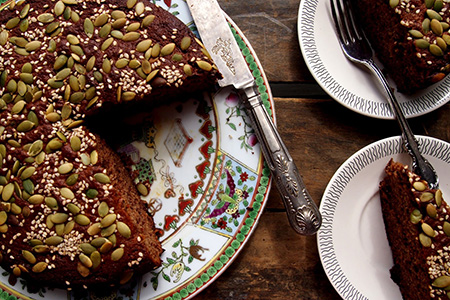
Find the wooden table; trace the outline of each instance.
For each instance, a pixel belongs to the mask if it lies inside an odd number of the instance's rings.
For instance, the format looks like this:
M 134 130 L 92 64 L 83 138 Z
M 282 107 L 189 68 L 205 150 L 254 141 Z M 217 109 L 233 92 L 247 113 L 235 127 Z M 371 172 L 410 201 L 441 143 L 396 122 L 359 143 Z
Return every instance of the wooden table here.
M 269 1 L 247 0 L 219 0 L 220 5 L 244 33 L 250 42 L 261 62 L 270 83 L 275 100 L 275 107 L 278 129 L 298 167 L 306 185 L 313 199 L 319 205 L 328 182 L 339 167 L 346 159 L 366 145 L 387 137 L 399 135 L 400 131 L 395 121 L 381 120 L 366 117 L 347 109 L 331 98 L 316 84 L 303 59 L 299 48 L 297 28 L 297 19 L 299 0 L 275 0 Z M 284 207 L 275 187 L 273 187 L 258 226 L 246 245 L 232 265 L 214 282 L 198 295 L 197 299 L 341 299 L 327 278 L 320 261 L 315 236 L 300 236 L 289 227 Z M 450 141 L 450 103 L 424 116 L 411 119 L 410 124 L 415 133 L 435 137 L 446 141 Z

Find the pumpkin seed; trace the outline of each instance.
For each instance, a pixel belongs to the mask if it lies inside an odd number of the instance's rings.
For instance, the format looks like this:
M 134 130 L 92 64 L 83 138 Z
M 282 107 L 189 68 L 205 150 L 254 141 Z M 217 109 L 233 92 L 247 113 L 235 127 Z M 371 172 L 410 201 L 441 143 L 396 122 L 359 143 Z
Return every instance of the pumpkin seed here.
M 102 253 L 106 253 L 110 251 L 113 246 L 113 243 L 110 241 L 106 239 L 106 240 L 103 244 L 99 249 L 99 252 Z
M 129 8 L 129 9 L 134 7 L 136 5 L 137 1 L 138 0 L 127 0 L 127 8 Z
M 436 189 L 435 196 L 435 200 L 438 207 L 440 207 L 440 206 L 442 202 L 442 192 L 439 188 L 437 191 Z
M 141 24 L 139 22 L 135 22 L 130 24 L 129 24 L 126 29 L 127 32 L 131 32 L 136 31 L 140 28 Z
M 140 183 L 137 186 L 137 188 L 139 192 L 142 196 L 147 196 L 149 192 L 147 188 L 144 184 Z
M 448 236 L 450 236 L 450 223 L 448 221 L 444 221 L 443 228 L 444 233 Z
M 51 209 L 54 210 L 58 210 L 58 203 L 56 199 L 52 197 L 45 197 L 44 202 L 45 200 L 46 205 Z M 52 221 L 53 223 L 57 223 L 55 222 L 53 222 L 53 218 Z
M 135 7 L 135 11 L 138 16 L 139 16 L 144 13 L 145 9 L 145 6 L 143 2 L 138 2 Z
M 424 233 L 427 235 L 431 237 L 434 237 L 435 235 L 434 229 L 428 224 L 426 223 L 422 223 L 421 227 Z
M 102 43 L 101 48 L 101 50 L 104 51 L 113 43 L 114 39 L 114 38 L 111 37 L 107 39 Z
M 427 8 L 429 9 L 432 8 L 434 5 L 435 0 L 425 0 L 426 9 Z
M 86 226 L 90 224 L 90 219 L 86 216 L 82 214 L 77 214 L 79 215 L 76 215 L 74 219 L 76 223 L 82 226 Z
M 68 219 L 68 214 L 64 213 L 57 213 L 52 215 L 51 216 L 51 221 L 55 224 L 60 224 L 65 223 Z
M 125 41 L 135 41 L 139 39 L 140 37 L 140 33 L 138 32 L 129 32 L 124 35 L 122 40 Z
M 76 36 L 72 34 L 68 34 L 67 36 L 67 40 L 70 44 L 74 45 L 78 45 L 80 42 L 80 41 L 77 36 Z
M 6 223 L 8 216 L 6 212 L 7 211 L 0 211 L 0 225 L 2 225 Z
M 420 192 L 425 190 L 427 186 L 426 185 L 426 184 L 421 181 L 417 181 L 413 183 L 413 187 L 415 190 Z
M 152 47 L 152 49 L 151 56 L 154 57 L 154 58 L 159 56 L 161 49 L 160 44 L 158 43 L 156 44 Z
M 9 31 L 4 30 L 0 32 L 0 45 L 4 46 L 8 40 L 9 35 L 8 32 Z
M 430 237 L 423 233 L 420 233 L 419 236 L 419 240 L 421 244 L 425 247 L 431 247 L 432 241 Z
M 107 239 L 103 237 L 100 237 L 96 238 L 91 241 L 91 245 L 97 248 L 101 247 L 106 241 L 107 243 Z
M 93 150 L 90 155 L 90 160 L 93 165 L 97 164 L 98 160 L 98 152 L 95 150 Z
M 117 225 L 115 224 L 113 224 L 107 227 L 102 229 L 101 232 L 101 236 L 106 237 L 108 237 L 114 233 L 117 227 Z
M 37 18 L 39 22 L 45 23 L 49 23 L 54 21 L 55 20 L 55 16 L 53 14 L 49 13 L 42 13 L 44 14 L 40 14 Z
M 20 18 L 16 17 L 14 18 L 13 18 L 7 21 L 6 25 L 4 26 L 8 29 L 12 29 L 18 25 L 20 21 Z
M 161 49 L 160 55 L 162 56 L 166 56 L 171 54 L 174 50 L 175 49 L 175 45 L 174 43 L 170 43 L 166 45 L 162 48 Z
M 2 195 L 2 200 L 5 201 L 9 201 L 12 196 L 14 192 L 14 185 L 13 183 L 9 183 L 3 188 Z
M 130 281 L 134 274 L 134 272 L 130 270 L 126 270 L 126 271 L 122 273 L 119 283 L 120 284 L 124 284 Z
M 86 192 L 86 197 L 90 199 L 93 199 L 97 197 L 98 193 L 99 192 L 95 189 L 88 189 Z
M 61 116 L 57 113 L 56 112 L 52 112 L 46 115 L 46 119 L 53 123 L 57 122 L 61 120 Z
M 114 250 L 111 254 L 111 258 L 113 261 L 117 261 L 121 259 L 123 257 L 124 253 L 124 249 L 122 248 L 118 248 Z
M 149 61 L 148 61 L 144 59 L 142 62 L 142 69 L 145 74 L 149 74 L 152 70 L 152 68 Z
M 95 251 L 90 254 L 90 258 L 92 262 L 92 269 L 95 269 L 100 265 L 101 261 L 101 256 L 100 252 L 96 251 Z
M 427 9 L 427 11 L 426 12 L 428 17 L 433 20 L 434 19 L 439 20 L 437 21 L 442 21 L 442 16 L 437 12 L 431 9 Z
M 63 234 L 67 234 L 71 233 L 74 228 L 75 224 L 75 221 L 72 220 L 70 221 L 65 224 Z
M 53 52 L 56 50 L 56 43 L 53 39 L 49 41 L 48 51 L 52 53 Z
M 109 210 L 108 204 L 107 203 L 103 201 L 104 202 L 101 202 L 98 208 L 98 212 L 99 216 L 103 218 L 104 217 L 108 214 Z
M 80 46 L 76 45 L 71 45 L 70 48 L 71 51 L 81 57 L 84 56 L 84 52 L 82 48 Z
M 443 27 L 439 20 L 435 19 L 432 19 L 430 25 L 431 30 L 437 35 L 440 36 L 443 34 Z
M 29 21 L 28 19 L 24 19 L 19 23 L 19 27 L 20 31 L 25 32 L 28 30 L 29 25 Z
M 62 1 L 58 1 L 55 5 L 54 10 L 55 15 L 58 16 L 62 15 L 65 9 L 65 6 L 63 2 Z
M 53 236 L 46 238 L 44 241 L 45 244 L 49 246 L 56 246 L 63 242 L 64 239 L 62 237 L 58 236 Z
M 205 61 L 199 60 L 201 61 L 196 61 L 197 65 L 201 68 L 200 69 L 207 71 L 211 71 L 212 69 L 212 65 L 209 63 Z
M 423 35 L 420 31 L 412 29 L 413 30 L 409 30 L 409 33 L 412 37 L 417 38 L 422 38 L 423 36 Z
M 36 263 L 32 268 L 32 271 L 35 273 L 40 273 L 46 270 L 48 266 L 49 265 L 45 262 L 40 262 Z
M 111 72 L 111 66 L 112 68 L 110 60 L 107 58 L 106 57 L 103 61 L 102 65 L 102 69 L 106 74 L 107 72 L 107 74 Z
M 32 249 L 35 253 L 39 253 L 40 254 L 49 252 L 49 246 L 40 244 L 41 245 L 37 244 L 39 245 L 35 245 Z
M 136 51 L 140 52 L 144 52 L 148 50 L 150 47 L 152 43 L 152 41 L 153 40 L 147 39 L 138 43 L 136 47 Z
M 65 163 L 61 165 L 60 165 L 58 169 L 58 172 L 61 174 L 66 174 L 70 173 L 73 169 L 73 164 L 71 163 Z
M 70 175 L 66 180 L 66 184 L 70 186 L 75 185 L 77 181 L 79 176 L 77 173 L 74 173 Z
M 20 176 L 21 180 L 24 180 L 30 178 L 33 174 L 34 176 L 34 174 L 36 170 L 36 168 L 32 166 L 25 168 L 21 175 Z
M 100 37 L 103 38 L 107 37 L 110 33 L 111 31 L 111 25 L 112 24 L 108 23 L 104 25 L 103 25 L 98 34 L 99 34 Z
M 107 174 L 101 173 L 96 173 L 94 176 L 95 179 L 99 182 L 105 184 L 107 184 L 111 182 L 109 176 L 105 175 Z
M 74 104 L 78 104 L 79 103 L 85 98 L 85 94 L 82 92 L 77 92 L 73 93 L 70 97 L 69 101 Z
M 117 221 L 117 229 L 120 234 L 124 237 L 126 238 L 130 238 L 131 236 L 131 231 L 128 225 L 123 222 L 119 221 L 118 223 Z
M 122 100 L 126 101 L 130 101 L 134 99 L 136 95 L 136 93 L 127 91 L 128 92 L 124 92 L 121 97 L 122 99 Z
M 121 69 L 127 66 L 129 62 L 129 60 L 125 58 L 121 58 L 116 61 L 115 66 L 120 69 Z
M 146 27 L 150 25 L 153 21 L 155 19 L 155 15 L 147 15 L 142 21 L 142 27 Z
M 17 127 L 17 131 L 20 132 L 27 132 L 31 130 L 34 126 L 35 124 L 32 122 L 28 120 L 23 120 Z
M 116 221 L 117 215 L 115 214 L 108 214 L 101 220 L 100 225 L 103 228 L 107 227 L 111 225 Z
M 433 7 L 433 10 L 437 11 L 435 12 L 440 12 L 443 7 L 444 3 L 443 0 L 435 0 Z
M 432 282 L 432 286 L 439 288 L 445 288 L 449 286 L 450 286 L 450 276 L 443 275 L 437 278 Z
M 125 18 L 120 18 L 116 20 L 112 23 L 112 28 L 116 29 L 120 29 L 124 27 L 126 25 L 127 19 Z
M 91 225 L 87 230 L 88 234 L 92 236 L 93 235 L 95 235 L 101 232 L 101 230 L 100 223 L 95 223 Z
M 0 226 L 0 233 L 6 233 L 8 230 L 8 225 L 6 224 L 4 224 Z
M 29 73 L 21 73 L 20 76 L 21 81 L 22 81 L 27 84 L 31 84 L 33 83 L 34 79 L 33 75 Z
M 57 29 L 59 28 L 60 24 L 57 20 L 56 22 L 53 22 L 48 25 L 45 30 L 47 34 L 52 34 L 52 36 L 54 32 L 58 33 Z
M 11 113 L 14 114 L 18 114 L 22 111 L 26 104 L 26 102 L 22 100 L 21 100 L 14 104 L 14 105 L 11 110 Z
M 88 268 L 92 267 L 92 262 L 88 256 L 83 253 L 80 253 L 79 258 L 82 264 Z
M 115 10 L 111 13 L 111 17 L 116 20 L 122 18 L 126 18 L 126 14 L 123 11 L 119 10 Z
M 83 243 L 79 245 L 79 246 L 83 253 L 87 255 L 91 255 L 94 251 L 97 251 L 95 247 L 94 247 L 89 243 Z
M 82 277 L 86 277 L 90 275 L 90 270 L 80 262 L 78 262 L 77 266 L 77 270 Z
M 100 15 L 94 20 L 94 21 L 93 25 L 97 27 L 103 26 L 104 25 L 108 22 L 109 18 L 109 15 L 104 13 Z
M 86 34 L 91 38 L 94 32 L 94 25 L 92 21 L 88 18 L 86 18 L 84 22 L 84 30 Z
M 62 187 L 60 190 L 61 196 L 62 196 L 67 199 L 71 200 L 75 198 L 75 196 L 73 192 L 69 189 L 65 187 Z

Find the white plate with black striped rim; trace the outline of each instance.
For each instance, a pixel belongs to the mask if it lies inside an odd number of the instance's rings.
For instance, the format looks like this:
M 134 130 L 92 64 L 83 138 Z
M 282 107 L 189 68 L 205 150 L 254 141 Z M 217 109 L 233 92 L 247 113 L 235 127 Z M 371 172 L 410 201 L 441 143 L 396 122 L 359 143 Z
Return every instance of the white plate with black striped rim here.
M 325 191 L 321 202 L 320 209 L 323 219 L 322 225 L 317 235 L 318 248 L 320 257 L 324 270 L 333 286 L 343 299 L 365 299 L 376 300 L 383 299 L 398 300 L 402 299 L 398 286 L 390 279 L 390 268 L 394 265 L 384 228 L 378 191 L 378 186 L 384 175 L 384 169 L 391 158 L 404 164 L 410 165 L 411 161 L 409 156 L 403 149 L 400 136 L 380 140 L 365 147 L 353 155 L 339 168 L 330 181 Z M 450 194 L 450 144 L 441 140 L 424 136 L 417 136 L 425 157 L 433 164 L 440 178 L 440 188 L 445 196 Z
M 367 70 L 356 65 L 347 60 L 340 49 L 332 22 L 328 0 L 302 0 L 299 7 L 298 20 L 298 34 L 301 51 L 308 68 L 320 86 L 334 99 L 346 107 L 354 111 L 367 116 L 383 119 L 393 119 L 393 115 L 375 80 Z M 442 106 L 450 100 L 450 75 L 440 82 L 420 92 L 410 95 L 394 92 L 407 118 L 426 114 Z M 390 82 L 391 86 L 395 87 L 394 83 Z

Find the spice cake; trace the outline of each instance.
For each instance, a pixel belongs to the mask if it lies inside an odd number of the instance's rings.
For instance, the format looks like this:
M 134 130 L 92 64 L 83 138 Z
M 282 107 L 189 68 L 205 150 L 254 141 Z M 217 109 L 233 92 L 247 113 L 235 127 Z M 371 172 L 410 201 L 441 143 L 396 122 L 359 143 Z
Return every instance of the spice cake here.
M 448 299 L 447 291 L 450 291 L 450 207 L 443 199 L 441 189 L 430 189 L 427 182 L 411 171 L 403 164 L 390 160 L 385 169 L 386 175 L 380 185 L 380 194 L 383 218 L 388 239 L 392 252 L 394 264 L 391 270 L 391 277 L 398 285 L 404 299 Z
M 443 79 L 450 70 L 450 56 L 449 52 L 450 38 L 449 29 L 450 25 L 450 2 L 442 0 L 360 0 L 351 1 L 355 8 L 359 17 L 359 23 L 364 30 L 377 56 L 384 66 L 386 71 L 395 82 L 399 91 L 409 94 L 429 86 Z
M 1 267 L 12 273 L 11 278 L 22 277 L 46 286 L 71 288 L 80 286 L 89 287 L 100 284 L 115 285 L 125 283 L 135 274 L 146 272 L 160 265 L 162 249 L 155 233 L 153 220 L 119 157 L 103 140 L 83 125 L 87 116 L 94 116 L 108 106 L 121 107 L 125 103 L 152 102 L 180 94 L 210 88 L 220 76 L 204 48 L 187 27 L 170 13 L 146 0 L 35 0 L 12 3 L 0 13 L 0 250 Z

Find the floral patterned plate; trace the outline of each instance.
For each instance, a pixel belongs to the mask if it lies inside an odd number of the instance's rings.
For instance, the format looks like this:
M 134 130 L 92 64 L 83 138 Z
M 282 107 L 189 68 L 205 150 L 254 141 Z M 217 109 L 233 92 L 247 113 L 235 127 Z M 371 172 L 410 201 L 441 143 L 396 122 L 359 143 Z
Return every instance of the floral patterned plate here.
M 204 93 L 190 99 L 157 108 L 150 112 L 135 116 L 127 125 L 129 139 L 119 147 L 118 152 L 132 163 L 129 167 L 138 174 L 135 180 L 140 190 L 148 196 L 142 198 L 149 202 L 164 250 L 162 258 L 163 263 L 160 268 L 149 272 L 117 290 L 111 291 L 110 299 L 188 299 L 199 293 L 222 273 L 236 257 L 252 233 L 261 215 L 269 193 L 271 182 L 270 171 L 265 167 L 260 149 L 252 129 L 236 94 L 229 87 L 212 94 Z M 42 289 L 37 293 L 28 292 L 26 281 L 20 281 L 13 285 L 8 282 L 8 274 L 4 272 L 0 278 L 0 299 L 95 299 L 96 295 L 91 295 L 86 291 L 71 291 Z M 269 113 L 273 112 L 273 102 L 267 79 L 253 50 L 239 29 L 229 20 L 236 39 L 252 71 Z M 165 0 L 154 2 L 170 11 L 195 31 L 195 25 L 184 0 Z

